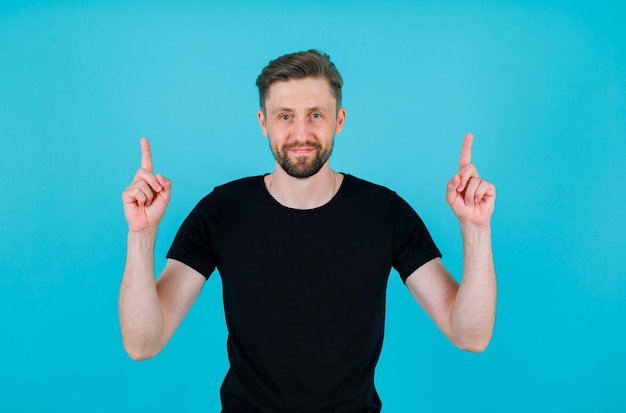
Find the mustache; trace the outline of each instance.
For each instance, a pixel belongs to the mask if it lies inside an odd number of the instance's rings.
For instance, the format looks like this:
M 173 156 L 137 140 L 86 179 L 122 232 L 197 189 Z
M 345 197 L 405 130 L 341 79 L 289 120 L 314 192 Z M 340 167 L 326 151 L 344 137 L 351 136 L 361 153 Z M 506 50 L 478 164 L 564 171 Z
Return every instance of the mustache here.
M 303 142 L 298 142 L 288 143 L 284 145 L 283 146 L 283 150 L 295 149 L 304 148 L 313 148 L 321 151 L 322 147 L 318 142 L 310 141 L 305 141 Z

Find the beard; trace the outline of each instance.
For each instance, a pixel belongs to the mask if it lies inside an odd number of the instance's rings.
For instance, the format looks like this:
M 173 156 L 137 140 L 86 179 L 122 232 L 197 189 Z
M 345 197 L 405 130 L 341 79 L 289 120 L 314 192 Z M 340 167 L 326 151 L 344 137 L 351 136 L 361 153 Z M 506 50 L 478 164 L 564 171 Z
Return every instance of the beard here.
M 294 178 L 303 179 L 308 178 L 316 174 L 324 165 L 328 160 L 332 152 L 334 144 L 334 140 L 329 148 L 325 148 L 318 143 L 313 141 L 299 142 L 286 144 L 280 149 L 276 146 L 270 146 L 275 158 L 277 162 L 286 173 Z M 293 158 L 289 158 L 288 151 L 293 148 L 311 148 L 315 149 L 315 155 L 313 160 L 306 156 L 300 156 Z

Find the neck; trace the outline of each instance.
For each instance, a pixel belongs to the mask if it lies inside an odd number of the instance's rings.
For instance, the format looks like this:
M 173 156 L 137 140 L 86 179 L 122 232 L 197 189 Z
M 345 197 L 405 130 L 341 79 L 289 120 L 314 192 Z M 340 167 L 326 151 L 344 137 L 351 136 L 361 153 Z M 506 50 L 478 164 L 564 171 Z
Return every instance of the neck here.
M 265 177 L 265 184 L 270 195 L 283 205 L 290 208 L 303 210 L 316 208 L 326 204 L 333 198 L 339 187 L 344 175 L 338 174 L 331 170 L 327 162 L 319 172 L 308 178 L 295 178 L 290 176 L 278 165 L 273 173 Z

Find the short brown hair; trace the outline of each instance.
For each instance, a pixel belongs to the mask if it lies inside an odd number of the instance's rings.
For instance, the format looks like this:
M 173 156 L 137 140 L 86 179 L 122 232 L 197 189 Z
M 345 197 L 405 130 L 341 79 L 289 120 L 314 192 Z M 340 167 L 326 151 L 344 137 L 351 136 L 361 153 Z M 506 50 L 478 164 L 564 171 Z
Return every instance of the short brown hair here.
M 270 61 L 268 65 L 262 70 L 256 81 L 256 85 L 259 91 L 259 96 L 261 109 L 265 112 L 265 102 L 269 88 L 275 81 L 287 81 L 293 79 L 301 79 L 309 77 L 318 78 L 325 78 L 328 82 L 337 102 L 337 111 L 341 106 L 343 80 L 335 65 L 330 60 L 330 56 L 326 53 L 311 49 L 311 50 L 287 54 Z

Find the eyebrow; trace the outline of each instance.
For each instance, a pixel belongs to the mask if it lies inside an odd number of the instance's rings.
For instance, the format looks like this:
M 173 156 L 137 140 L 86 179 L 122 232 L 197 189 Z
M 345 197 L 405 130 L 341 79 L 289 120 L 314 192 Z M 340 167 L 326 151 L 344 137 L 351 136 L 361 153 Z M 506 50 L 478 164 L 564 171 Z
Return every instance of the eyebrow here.
M 322 106 L 314 106 L 310 108 L 307 108 L 307 112 L 311 112 L 318 111 L 325 112 L 329 110 L 326 107 Z M 294 109 L 287 107 L 279 107 L 272 111 L 272 113 L 285 112 L 294 112 Z

